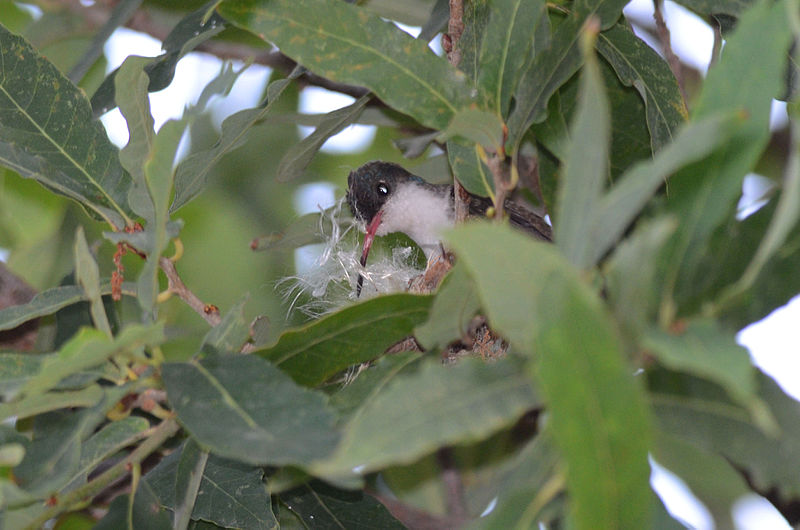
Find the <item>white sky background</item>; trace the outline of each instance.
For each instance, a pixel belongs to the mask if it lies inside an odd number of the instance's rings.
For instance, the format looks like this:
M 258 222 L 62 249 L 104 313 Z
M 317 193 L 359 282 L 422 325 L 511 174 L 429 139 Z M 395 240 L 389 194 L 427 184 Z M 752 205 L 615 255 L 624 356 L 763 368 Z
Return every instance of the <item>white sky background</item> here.
M 747 327 L 738 334 L 738 341 L 749 349 L 755 364 L 774 377 L 787 393 L 800 400 L 800 361 L 798 357 L 800 338 L 800 297 L 795 297 L 791 302 L 760 322 Z M 190 54 L 179 62 L 173 83 L 165 90 L 149 95 L 157 130 L 167 119 L 180 117 L 185 104 L 196 101 L 202 89 L 219 72 L 221 61 L 206 55 Z M 707 69 L 713 43 L 713 32 L 702 20 L 676 4 L 666 0 L 664 12 L 671 33 L 673 50 L 687 63 L 704 73 Z M 710 515 L 691 495 L 679 479 L 653 462 L 652 484 L 664 500 L 672 514 L 692 527 L 702 530 L 713 528 Z M 254 65 L 241 75 L 228 98 L 216 98 L 211 106 L 217 126 L 228 114 L 257 105 L 269 69 Z M 789 529 L 788 524 L 768 502 L 755 495 L 741 500 L 734 511 L 737 528 L 748 530 Z M 133 49 L 137 55 L 158 56 L 161 51 L 159 42 L 147 36 L 120 28 L 106 45 L 109 70 L 117 67 Z M 312 88 L 302 91 L 300 111 L 308 113 L 328 112 L 349 104 L 353 101 L 350 97 Z M 327 142 L 323 149 L 332 152 L 350 152 L 364 149 L 374 136 L 374 127 L 352 126 Z M 299 215 L 333 204 L 335 190 L 330 184 L 302 186 L 294 200 Z M 121 147 L 126 144 L 128 136 L 125 122 L 117 109 L 102 118 L 112 140 Z M 652 25 L 652 0 L 632 0 L 625 10 L 626 15 L 637 22 Z M 785 105 L 777 103 L 774 107 L 773 125 L 777 126 L 786 121 Z M 756 197 L 763 191 L 755 177 L 746 183 L 745 190 Z M 0 247 L 0 261 L 8 253 Z M 311 133 L 305 127 L 301 134 Z

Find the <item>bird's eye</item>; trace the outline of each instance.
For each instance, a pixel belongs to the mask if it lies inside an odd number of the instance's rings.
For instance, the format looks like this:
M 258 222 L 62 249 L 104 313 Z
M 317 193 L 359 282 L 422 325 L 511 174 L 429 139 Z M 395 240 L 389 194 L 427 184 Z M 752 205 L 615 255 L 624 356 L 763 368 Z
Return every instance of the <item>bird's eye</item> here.
M 376 188 L 376 190 L 377 194 L 384 197 L 388 195 L 389 194 L 389 190 L 388 186 L 384 183 L 379 183 Z

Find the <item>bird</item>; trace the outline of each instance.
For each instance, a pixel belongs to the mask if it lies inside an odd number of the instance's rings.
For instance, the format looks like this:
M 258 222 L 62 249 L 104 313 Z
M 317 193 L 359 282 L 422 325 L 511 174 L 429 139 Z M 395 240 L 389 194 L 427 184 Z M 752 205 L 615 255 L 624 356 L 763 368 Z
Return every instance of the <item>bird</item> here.
M 360 265 L 366 266 L 367 257 L 375 236 L 382 236 L 395 232 L 403 232 L 420 247 L 429 262 L 445 252 L 440 238 L 443 230 L 454 225 L 454 186 L 447 184 L 434 185 L 411 173 L 398 164 L 382 161 L 371 161 L 349 173 L 346 199 L 353 216 L 365 226 L 365 235 Z M 503 204 L 512 225 L 521 228 L 538 240 L 552 241 L 552 229 L 545 219 L 510 199 L 506 199 Z M 468 211 L 471 216 L 483 216 L 492 205 L 491 199 L 469 194 Z M 363 277 L 359 276 L 356 296 L 360 295 Z

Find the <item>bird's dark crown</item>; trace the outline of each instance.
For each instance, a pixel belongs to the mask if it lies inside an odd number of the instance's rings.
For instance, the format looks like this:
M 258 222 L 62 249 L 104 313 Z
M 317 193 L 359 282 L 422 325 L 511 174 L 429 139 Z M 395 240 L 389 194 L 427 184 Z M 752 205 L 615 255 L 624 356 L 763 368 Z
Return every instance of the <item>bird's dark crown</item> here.
M 365 164 L 350 173 L 348 177 L 348 184 L 347 201 L 353 216 L 364 222 L 369 223 L 386 202 L 396 189 L 397 185 L 404 182 L 413 181 L 423 185 L 427 184 L 423 179 L 410 173 L 398 164 L 380 161 L 373 161 Z

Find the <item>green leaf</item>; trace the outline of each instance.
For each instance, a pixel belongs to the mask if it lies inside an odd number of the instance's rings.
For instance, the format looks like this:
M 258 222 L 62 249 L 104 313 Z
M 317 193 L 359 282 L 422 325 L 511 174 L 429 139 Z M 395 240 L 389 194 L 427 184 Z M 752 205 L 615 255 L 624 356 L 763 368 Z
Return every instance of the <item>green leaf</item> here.
M 754 0 L 677 0 L 677 3 L 682 5 L 694 12 L 703 15 L 727 15 L 737 17 L 756 3 Z
M 706 451 L 676 438 L 661 433 L 656 440 L 655 457 L 658 463 L 670 470 L 683 480 L 694 494 L 710 511 L 718 528 L 736 528 L 732 516 L 734 503 L 746 495 L 752 493 L 741 473 L 719 454 Z
M 589 1 L 575 2 L 574 13 L 557 26 L 548 48 L 537 50 L 535 56 L 519 79 L 515 96 L 517 104 L 507 120 L 509 132 L 507 146 L 517 147 L 525 133 L 532 124 L 545 120 L 549 98 L 582 66 L 583 58 L 578 44 L 583 25 L 589 17 L 596 16 L 603 30 L 616 23 L 626 2 L 622 0 L 609 0 Z
M 11 353 L 0 353 L 0 395 L 4 401 L 8 401 L 16 395 L 21 387 L 32 377 L 38 373 L 44 356 L 38 355 Z
M 350 419 L 362 406 L 369 402 L 391 382 L 401 374 L 415 371 L 421 363 L 423 358 L 422 354 L 415 352 L 406 352 L 385 356 L 380 359 L 372 366 L 358 374 L 353 381 L 343 387 L 331 396 L 330 404 L 341 419 L 340 423 Z
M 164 323 L 160 322 L 151 326 L 129 325 L 116 337 L 111 339 L 98 330 L 91 328 L 83 328 L 60 349 L 57 356 L 48 357 L 43 360 L 39 373 L 25 384 L 21 391 L 24 396 L 31 396 L 53 389 L 64 378 L 101 364 L 115 355 L 126 353 L 132 355 L 146 345 L 156 345 L 164 340 Z
M 733 333 L 725 332 L 716 322 L 708 320 L 690 321 L 686 330 L 679 334 L 672 334 L 656 329 L 647 330 L 642 339 L 642 344 L 658 361 L 671 370 L 684 371 L 696 376 L 720 384 L 731 397 L 745 406 L 749 405 L 755 397 L 756 387 L 755 372 L 746 349 L 738 344 Z
M 510 340 L 511 347 L 536 358 L 531 369 L 540 385 L 547 405 L 554 440 L 567 464 L 567 484 L 574 516 L 579 528 L 642 528 L 649 519 L 649 469 L 647 458 L 650 435 L 650 423 L 641 388 L 622 359 L 622 348 L 600 300 L 579 278 L 578 274 L 552 246 L 534 241 L 506 227 L 478 223 L 455 230 L 447 238 L 472 274 L 491 326 Z
M 443 141 L 456 136 L 469 140 L 483 147 L 492 152 L 500 152 L 503 146 L 503 133 L 504 125 L 501 119 L 495 113 L 476 109 L 471 108 L 458 111 L 438 140 Z
M 301 176 L 313 158 L 326 141 L 331 137 L 337 134 L 356 121 L 367 103 L 372 99 L 372 94 L 366 94 L 350 105 L 341 108 L 327 114 L 323 120 L 311 134 L 299 142 L 292 145 L 282 158 L 278 167 L 278 182 L 287 182 Z
M 277 527 L 277 522 L 271 510 L 271 502 L 269 494 L 264 483 L 264 471 L 260 468 L 230 460 L 211 454 L 199 476 L 200 482 L 196 500 L 191 515 L 193 520 L 206 521 L 224 528 L 268 529 Z M 145 480 L 152 488 L 162 506 L 170 510 L 175 511 L 176 487 L 176 474 L 180 473 L 183 465 L 195 459 L 199 449 L 191 439 L 180 449 L 164 458 L 154 469 L 145 476 Z
M 475 195 L 485 197 L 491 195 L 494 189 L 492 177 L 488 173 L 488 169 L 484 166 L 474 145 L 457 137 L 447 142 L 447 151 L 449 164 L 455 176 L 467 191 Z
M 477 84 L 480 67 L 480 54 L 482 42 L 489 22 L 489 2 L 481 1 L 463 3 L 463 14 L 464 30 L 457 44 L 457 49 L 460 54 L 460 60 L 457 67 L 467 75 L 468 79 L 472 80 L 473 84 Z
M 745 13 L 740 20 L 735 31 L 726 40 L 725 49 L 718 64 L 710 70 L 695 108 L 693 118 L 698 119 L 734 109 L 743 110 L 748 118 L 735 134 L 712 156 L 679 172 L 671 178 L 669 209 L 682 220 L 671 252 L 662 259 L 666 265 L 664 287 L 665 303 L 669 303 L 676 292 L 683 288 L 679 284 L 695 269 L 715 228 L 724 222 L 740 195 L 742 178 L 750 171 L 760 156 L 769 139 L 769 118 L 772 98 L 782 89 L 786 57 L 790 36 L 786 14 L 787 4 L 783 0 L 775 3 L 761 2 Z M 770 34 L 770 39 L 764 41 L 764 34 Z
M 76 87 L 51 63 L 41 56 L 23 39 L 0 26 L 0 125 L 0 163 L 27 178 L 33 178 L 53 191 L 76 200 L 117 229 L 133 224 L 130 217 L 134 214 L 127 208 L 127 194 L 131 184 L 130 179 L 119 164 L 117 150 L 109 140 L 101 124 L 92 118 L 89 106 L 82 92 Z
M 97 530 L 135 530 L 139 529 L 158 530 L 171 530 L 173 527 L 166 511 L 159 506 L 158 500 L 151 488 L 146 481 L 141 481 L 135 491 L 127 495 L 120 495 L 111 502 L 105 515 L 93 528 Z M 132 494 L 134 499 L 129 499 Z
M 132 209 L 149 223 L 155 220 L 153 201 L 149 194 L 144 172 L 144 168 L 152 150 L 155 138 L 154 121 L 151 114 L 147 88 L 149 81 L 144 69 L 153 59 L 134 56 L 130 56 L 122 64 L 114 77 L 116 103 L 127 123 L 129 138 L 127 145 L 121 150 L 119 156 L 120 162 L 130 175 L 133 181 L 128 199 Z
M 243 144 L 248 134 L 253 127 L 265 118 L 272 109 L 275 102 L 290 83 L 290 79 L 282 79 L 272 82 L 267 89 L 267 100 L 259 107 L 240 111 L 226 118 L 222 124 L 220 138 L 211 148 L 194 153 L 181 162 L 176 169 L 174 178 L 175 196 L 169 212 L 174 212 L 193 199 L 205 188 L 211 170 L 223 156 Z
M 627 86 L 633 86 L 639 93 L 645 104 L 647 121 L 653 154 L 658 152 L 661 147 L 672 141 L 678 128 L 688 117 L 688 112 L 679 90 L 677 82 L 668 65 L 653 49 L 640 39 L 624 24 L 619 23 L 598 35 L 597 50 L 615 70 L 621 82 Z
M 257 465 L 305 464 L 330 453 L 339 437 L 333 429 L 334 417 L 327 407 L 324 395 L 297 386 L 277 368 L 257 357 L 248 356 L 216 356 L 204 360 L 184 363 L 166 363 L 161 369 L 169 400 L 177 413 L 180 421 L 201 445 L 222 456 Z
M 99 271 L 97 263 L 88 246 L 82 226 L 79 226 L 76 232 L 75 246 L 74 247 L 76 280 L 83 288 L 89 301 L 92 320 L 96 327 L 110 338 L 112 337 L 111 327 L 105 311 L 101 293 Z
M 528 409 L 538 405 L 533 389 L 519 362 L 510 357 L 488 364 L 478 360 L 465 359 L 453 366 L 445 367 L 436 359 L 428 361 L 415 373 L 403 373 L 394 378 L 353 414 L 345 427 L 342 442 L 330 459 L 319 461 L 310 469 L 315 475 L 336 480 L 349 478 L 354 472 L 358 475 L 393 464 L 409 463 L 445 444 L 462 443 L 479 440 L 501 428 L 511 424 Z
M 184 17 L 172 30 L 164 40 L 162 45 L 164 53 L 151 62 L 144 70 L 149 79 L 148 92 L 154 92 L 159 91 L 167 87 L 172 82 L 178 61 L 197 46 L 216 35 L 225 29 L 225 21 L 214 12 L 209 13 L 209 7 L 206 5 Z M 94 114 L 97 117 L 114 108 L 115 104 L 115 76 L 120 72 L 117 70 L 109 75 L 93 95 L 91 99 L 91 103 Z
M 333 3 L 323 0 L 275 0 L 265 3 L 258 0 L 226 0 L 218 8 L 221 15 L 230 21 L 272 42 L 293 59 L 329 79 L 365 86 L 393 108 L 410 115 L 422 124 L 433 128 L 444 129 L 458 109 L 468 106 L 470 99 L 465 76 L 441 57 L 437 57 L 424 42 L 415 39 L 389 22 L 349 4 Z
M 245 296 L 237 303 L 225 314 L 220 323 L 213 327 L 205 336 L 201 350 L 208 353 L 235 353 L 240 352 L 243 345 L 248 340 L 250 331 L 244 315 L 244 306 L 249 297 Z
M 428 320 L 423 324 L 415 328 L 414 335 L 417 340 L 424 348 L 428 350 L 438 347 L 444 347 L 449 343 L 466 335 L 471 321 L 480 308 L 480 303 L 471 278 L 463 265 L 457 263 L 440 285 L 432 306 Z
M 107 458 L 111 457 L 120 450 L 141 438 L 142 433 L 150 427 L 150 423 L 145 418 L 130 416 L 110 423 L 87 439 L 82 445 L 78 467 L 74 472 L 75 478 L 63 489 L 62 493 L 72 490 L 86 483 L 88 475 Z
M 0 420 L 6 420 L 13 417 L 20 419 L 38 415 L 51 411 L 74 407 L 90 407 L 96 405 L 102 398 L 104 394 L 100 386 L 93 384 L 82 389 L 73 391 L 44 392 L 35 394 L 13 402 L 0 404 Z
M 524 61 L 530 56 L 533 45 L 533 31 L 545 11 L 545 2 L 538 0 L 502 0 L 489 3 L 489 21 L 481 45 L 477 84 L 483 104 L 500 116 L 506 116 Z
M 350 491 L 337 489 L 320 481 L 313 481 L 280 495 L 280 500 L 310 528 L 317 530 L 356 528 L 402 529 L 406 527 L 393 517 L 382 503 L 361 491 Z
M 301 327 L 284 332 L 275 346 L 255 353 L 269 360 L 299 383 L 308 386 L 316 385 L 349 366 L 377 358 L 389 347 L 411 334 L 415 326 L 425 321 L 433 297 L 405 294 L 395 294 L 375 298 L 344 309 Z
M 199 488 L 204 475 L 209 457 L 209 453 L 201 449 L 194 440 L 190 439 L 183 446 L 175 475 L 175 486 L 174 529 L 186 529 L 192 517 L 194 507 L 198 498 Z
M 608 172 L 610 135 L 610 113 L 596 57 L 590 51 L 585 58 L 586 62 L 582 72 L 577 112 L 571 128 L 571 136 L 559 189 L 555 223 L 554 240 L 569 261 L 580 269 L 592 266 L 591 253 L 593 243 L 592 236 L 595 220 L 592 212 L 601 195 Z

